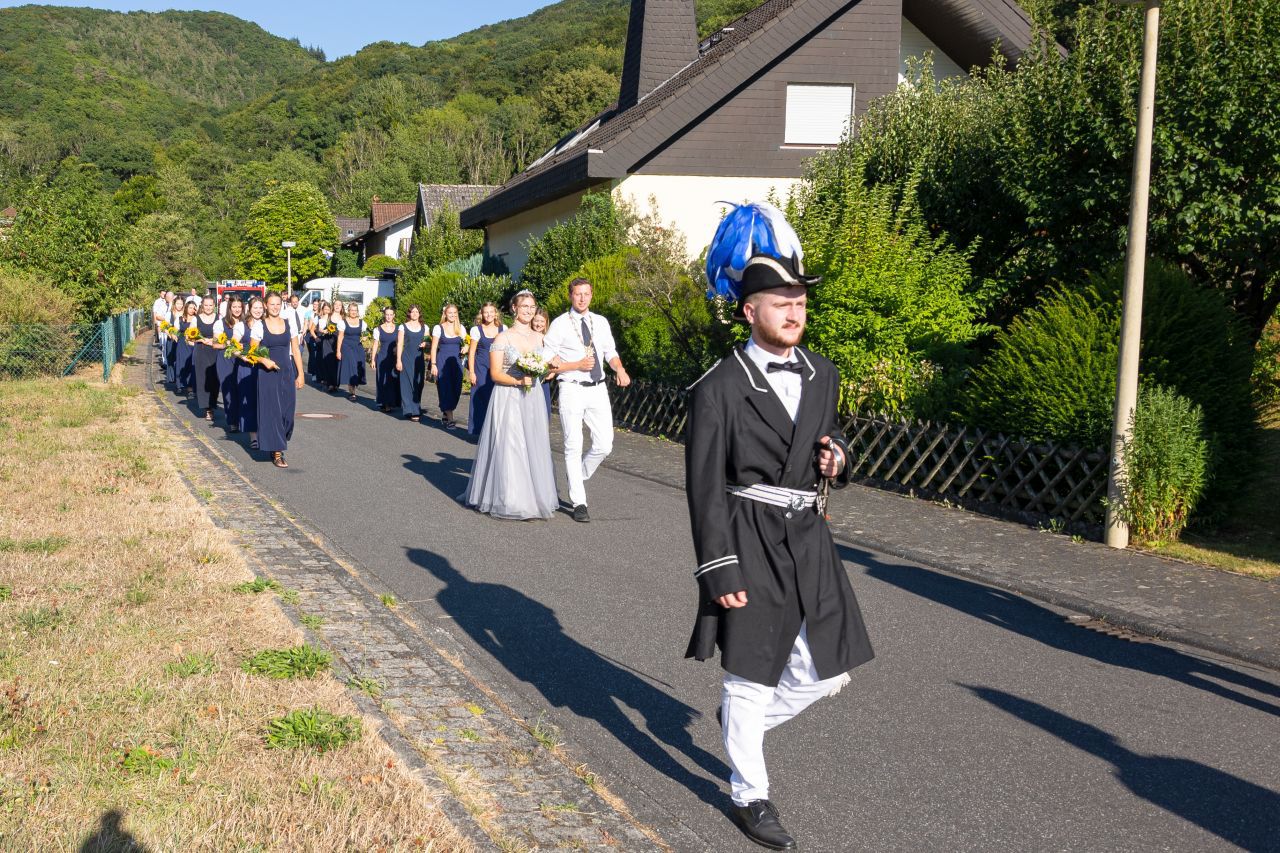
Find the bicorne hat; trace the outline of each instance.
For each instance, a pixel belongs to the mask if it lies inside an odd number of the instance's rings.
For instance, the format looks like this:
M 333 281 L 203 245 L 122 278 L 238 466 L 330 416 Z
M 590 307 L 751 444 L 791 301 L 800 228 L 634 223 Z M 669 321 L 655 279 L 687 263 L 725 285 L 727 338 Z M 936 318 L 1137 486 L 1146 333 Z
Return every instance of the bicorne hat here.
M 707 252 L 708 298 L 720 298 L 737 303 L 734 316 L 743 320 L 743 305 L 747 297 L 754 293 L 779 287 L 810 286 L 819 282 L 819 277 L 806 275 L 803 266 L 803 251 L 795 232 L 778 209 L 766 203 L 745 203 L 734 207 L 721 222 Z

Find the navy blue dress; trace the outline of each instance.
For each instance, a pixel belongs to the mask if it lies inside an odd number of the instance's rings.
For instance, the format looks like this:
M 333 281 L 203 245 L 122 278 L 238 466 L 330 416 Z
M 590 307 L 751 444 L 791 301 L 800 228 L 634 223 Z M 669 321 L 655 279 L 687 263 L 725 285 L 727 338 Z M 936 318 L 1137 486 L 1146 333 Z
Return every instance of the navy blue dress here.
M 318 328 L 318 335 L 317 352 L 319 361 L 315 375 L 318 382 L 323 385 L 330 386 L 337 386 L 336 330 L 331 333 L 324 331 L 330 324 L 337 325 L 330 319 L 326 319 Z
M 238 393 L 236 385 L 237 370 L 235 361 L 224 356 L 225 350 L 216 350 L 217 356 L 216 369 L 226 421 L 229 426 L 237 426 Z M 228 328 L 224 325 L 222 330 L 230 339 L 233 335 L 234 328 Z
M 193 346 L 192 362 L 196 393 L 196 402 L 198 409 L 211 410 L 216 407 L 219 389 L 217 369 L 217 363 L 220 353 L 209 345 L 198 343 Z M 194 322 L 200 333 L 202 338 L 212 340 L 214 336 L 214 329 L 217 319 L 205 321 L 198 314 Z
M 396 369 L 397 335 L 398 327 L 389 333 L 379 326 L 375 333 L 378 337 L 375 358 L 375 375 L 376 401 L 381 407 L 394 408 L 401 406 L 400 384 Z
M 399 374 L 401 408 L 405 416 L 420 416 L 420 406 L 425 377 L 426 356 L 420 346 L 427 333 L 427 328 L 424 324 L 415 332 L 403 324 L 399 327 L 404 336 L 403 353 L 401 360 L 402 369 Z
M 177 374 L 177 391 L 184 392 L 194 387 L 193 346 L 186 340 L 185 335 L 187 328 L 195 325 L 194 320 L 189 322 L 184 317 L 176 324 L 178 338 L 176 348 Z
M 445 335 L 441 325 L 441 334 L 438 340 L 435 363 L 438 369 L 437 384 L 438 400 L 441 412 L 450 412 L 455 410 L 460 399 L 463 381 L 461 354 L 463 337 L 450 337 Z
M 258 420 L 257 381 L 260 368 L 237 358 L 236 363 L 236 383 L 238 399 L 237 408 L 237 422 L 239 430 L 243 432 L 256 432 L 258 428 Z M 249 321 L 245 321 L 239 341 L 246 352 L 252 347 L 252 341 L 250 335 Z
M 477 326 L 475 365 L 476 380 L 471 389 L 469 407 L 468 432 L 473 435 L 479 435 L 486 417 L 494 385 L 490 375 L 490 349 L 498 334 L 491 338 L 485 337 L 483 326 Z M 499 324 L 499 335 L 506 327 Z
M 338 363 L 338 385 L 366 385 L 365 366 L 366 353 L 360 339 L 362 323 L 358 323 L 354 326 L 344 321 L 344 334 L 341 351 L 342 359 Z
M 171 386 L 176 386 L 177 378 L 177 343 L 166 334 L 163 342 L 165 349 L 165 368 L 166 378 Z M 176 321 L 170 320 L 171 324 Z
M 262 344 L 269 350 L 271 359 L 279 366 L 278 371 L 259 368 L 257 377 L 258 423 L 258 444 L 260 450 L 271 452 L 284 452 L 293 432 L 296 403 L 296 370 L 291 351 L 292 332 L 287 320 L 283 332 L 276 334 L 267 329 L 264 321 Z

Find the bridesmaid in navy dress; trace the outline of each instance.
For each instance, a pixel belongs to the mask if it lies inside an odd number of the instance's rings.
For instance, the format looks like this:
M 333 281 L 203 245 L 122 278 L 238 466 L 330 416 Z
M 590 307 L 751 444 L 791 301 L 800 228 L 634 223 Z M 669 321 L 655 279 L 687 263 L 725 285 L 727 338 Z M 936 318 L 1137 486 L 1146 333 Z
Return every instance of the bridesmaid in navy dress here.
M 236 387 L 237 366 L 235 361 L 224 357 L 226 345 L 215 343 L 213 347 L 218 353 L 217 372 L 223 407 L 229 433 L 238 432 L 238 391 Z M 215 324 L 214 331 L 215 338 L 225 334 L 228 339 L 238 338 L 242 330 L 244 315 L 243 301 L 237 299 L 232 299 L 227 303 L 225 315 Z
M 257 385 L 259 430 L 258 443 L 260 449 L 270 452 L 273 464 L 279 468 L 288 468 L 284 452 L 293 433 L 297 391 L 304 383 L 302 360 L 295 331 L 288 320 L 281 316 L 282 299 L 279 293 L 270 293 L 267 298 L 267 316 L 258 327 L 261 344 L 269 350 L 269 357 L 261 361 Z
M 347 305 L 345 319 L 337 322 L 336 358 L 338 359 L 338 385 L 348 385 L 350 400 L 356 400 L 356 386 L 366 384 L 365 368 L 366 352 L 362 344 L 361 339 L 365 326 L 360 318 L 358 306 L 354 302 Z
M 440 324 L 435 326 L 432 331 L 431 360 L 432 377 L 436 381 L 439 405 L 442 412 L 442 423 L 447 429 L 455 426 L 454 413 L 461 395 L 463 377 L 461 356 L 465 333 L 458 319 L 458 308 L 449 302 L 444 307 Z
M 406 316 L 406 321 L 399 328 L 397 339 L 397 355 L 396 368 L 399 372 L 400 394 L 402 412 L 411 421 L 419 422 L 421 397 L 424 385 L 426 357 L 423 348 L 426 335 L 426 328 L 421 321 L 421 309 L 417 304 L 409 306 Z
M 471 384 L 469 408 L 468 433 L 479 436 L 486 416 L 494 385 L 490 373 L 490 350 L 494 339 L 507 328 L 499 321 L 497 307 L 492 303 L 485 303 L 481 309 L 476 324 L 471 331 L 468 378 Z
M 257 384 L 260 367 L 240 358 L 237 362 L 236 382 L 238 395 L 237 416 L 238 431 L 249 433 L 252 448 L 257 449 L 258 413 Z M 261 298 L 255 296 L 250 302 L 247 311 L 247 317 L 241 328 L 241 334 L 237 339 L 246 353 L 252 347 L 255 330 L 259 339 L 262 335 L 259 328 L 265 316 L 265 304 Z
M 531 328 L 537 333 L 545 336 L 550 324 L 550 318 L 545 308 L 538 307 L 531 322 Z M 543 377 L 542 388 L 549 419 L 551 412 L 551 391 L 552 381 L 557 371 L 551 371 Z
M 190 396 L 194 386 L 193 345 L 187 341 L 185 334 L 187 329 L 195 327 L 198 308 L 197 304 L 193 302 L 185 302 L 183 316 L 177 325 L 178 330 L 176 354 L 177 358 L 177 377 L 178 393 Z
M 375 377 L 376 399 L 382 412 L 387 412 L 400 406 L 400 382 L 397 373 L 398 340 L 399 332 L 395 319 L 395 309 L 389 306 L 383 310 L 383 323 L 373 331 L 375 354 Z
M 217 366 L 219 355 L 213 346 L 216 335 L 215 328 L 219 320 L 216 310 L 216 303 L 213 297 L 207 295 L 201 300 L 199 312 L 196 317 L 196 326 L 200 333 L 200 339 L 194 344 L 192 361 L 195 383 L 197 408 L 203 411 L 204 420 L 213 421 L 213 410 L 216 406 L 219 392 Z
M 166 348 L 165 357 L 166 377 L 171 387 L 176 391 L 178 371 L 177 366 L 177 335 L 170 332 L 165 343 Z M 167 320 L 170 324 L 176 327 L 181 321 L 185 303 L 181 297 L 177 295 L 172 301 Z
M 338 363 L 336 357 L 337 327 L 343 322 L 342 313 L 342 305 L 341 301 L 335 301 L 332 307 L 326 322 L 319 327 L 320 337 L 319 349 L 320 363 L 317 373 L 317 381 L 331 393 L 337 390 L 337 379 Z M 330 325 L 334 326 L 334 332 L 327 331 Z

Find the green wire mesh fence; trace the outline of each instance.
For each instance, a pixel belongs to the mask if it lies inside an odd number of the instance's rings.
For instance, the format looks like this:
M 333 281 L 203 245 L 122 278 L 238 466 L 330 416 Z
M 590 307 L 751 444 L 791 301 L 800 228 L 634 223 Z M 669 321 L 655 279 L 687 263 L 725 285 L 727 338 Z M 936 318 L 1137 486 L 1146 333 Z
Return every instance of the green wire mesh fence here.
M 102 364 L 104 382 L 109 379 L 111 371 L 121 358 L 126 347 L 145 324 L 144 311 L 135 309 L 115 315 L 101 322 L 60 325 L 32 324 L 0 325 L 0 380 L 24 379 L 45 376 L 64 376 L 87 364 Z

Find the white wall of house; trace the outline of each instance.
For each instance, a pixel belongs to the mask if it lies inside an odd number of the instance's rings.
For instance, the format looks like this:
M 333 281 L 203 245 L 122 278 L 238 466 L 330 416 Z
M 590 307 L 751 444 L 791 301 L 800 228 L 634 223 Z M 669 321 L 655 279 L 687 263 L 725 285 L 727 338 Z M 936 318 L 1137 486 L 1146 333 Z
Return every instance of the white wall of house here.
M 959 76 L 967 76 L 967 72 L 948 56 L 920 30 L 904 17 L 901 22 L 900 61 L 898 80 L 899 84 L 907 82 L 907 58 L 921 58 L 926 53 L 933 53 L 933 73 L 936 80 Z
M 402 257 L 401 247 L 404 240 L 412 240 L 414 220 L 410 218 L 384 231 L 378 232 L 371 237 L 367 251 L 369 255 L 378 254 L 384 254 L 397 259 Z
M 723 215 L 728 211 L 730 205 L 750 201 L 767 201 L 772 190 L 779 204 L 784 204 L 791 189 L 800 178 L 720 177 L 633 174 L 620 182 L 613 191 L 616 199 L 630 203 L 642 216 L 651 213 L 654 202 L 661 222 L 670 223 L 684 234 L 689 260 L 696 259 L 711 241 Z
M 584 193 L 577 192 L 508 218 L 491 224 L 486 228 L 487 248 L 489 255 L 502 258 L 513 276 L 518 276 L 528 258 L 528 251 L 524 243 L 542 235 L 555 224 L 574 215 L 577 211 Z

